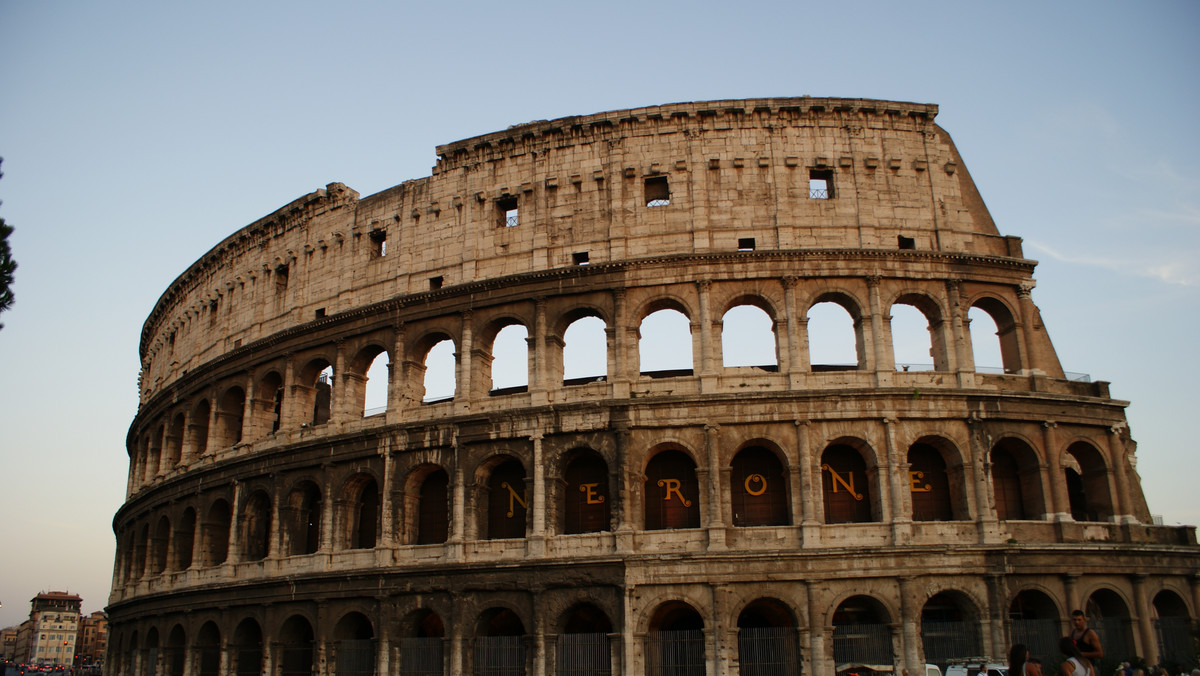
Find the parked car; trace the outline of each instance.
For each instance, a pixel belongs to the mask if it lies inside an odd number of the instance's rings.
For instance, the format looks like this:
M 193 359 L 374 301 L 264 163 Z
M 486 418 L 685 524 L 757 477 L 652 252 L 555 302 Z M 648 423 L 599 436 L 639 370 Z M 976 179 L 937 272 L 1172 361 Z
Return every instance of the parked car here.
M 945 676 L 1008 676 L 1007 664 L 997 663 L 971 662 L 962 663 L 950 664 L 945 671 Z

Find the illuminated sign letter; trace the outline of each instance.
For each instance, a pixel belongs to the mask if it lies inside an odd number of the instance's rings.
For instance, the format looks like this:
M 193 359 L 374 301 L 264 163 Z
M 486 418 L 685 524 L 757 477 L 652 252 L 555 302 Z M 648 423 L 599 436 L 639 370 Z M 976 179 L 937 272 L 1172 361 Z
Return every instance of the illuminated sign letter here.
M 923 484 L 922 480 L 924 476 L 924 472 L 918 471 L 910 471 L 910 480 L 911 492 L 930 492 L 933 490 L 931 484 Z
M 833 493 L 837 493 L 839 483 L 853 496 L 855 500 L 863 500 L 863 495 L 855 492 L 854 485 L 854 476 L 852 472 L 848 473 L 849 481 L 844 478 L 831 467 L 827 464 L 823 464 L 822 469 L 830 473 Z
M 501 487 L 506 489 L 509 493 L 509 505 L 506 517 L 511 518 L 514 516 L 515 510 L 514 502 L 521 505 L 522 508 L 527 508 L 527 504 L 522 492 L 521 496 L 506 482 L 501 482 Z
M 657 482 L 658 486 L 665 488 L 664 501 L 670 501 L 672 492 L 678 497 L 680 502 L 686 507 L 690 507 L 692 503 L 683 497 L 680 491 L 681 483 L 678 479 L 662 479 Z
M 759 496 L 766 492 L 767 488 L 767 481 L 762 475 L 757 473 L 755 474 L 751 474 L 746 477 L 744 484 L 745 491 L 752 496 Z M 752 484 L 756 483 L 760 486 L 756 490 L 752 488 Z
M 597 494 L 596 487 L 600 484 L 596 483 L 590 483 L 586 484 L 581 484 L 578 489 L 585 494 L 585 504 L 599 504 L 603 503 L 605 499 L 603 495 Z

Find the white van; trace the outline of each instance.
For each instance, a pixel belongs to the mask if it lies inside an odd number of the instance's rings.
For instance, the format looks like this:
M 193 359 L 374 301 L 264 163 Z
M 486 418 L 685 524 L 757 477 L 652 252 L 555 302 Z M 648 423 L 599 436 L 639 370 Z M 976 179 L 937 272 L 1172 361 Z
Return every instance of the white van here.
M 1006 664 L 996 663 L 971 662 L 948 665 L 944 676 L 1008 676 L 1008 669 Z

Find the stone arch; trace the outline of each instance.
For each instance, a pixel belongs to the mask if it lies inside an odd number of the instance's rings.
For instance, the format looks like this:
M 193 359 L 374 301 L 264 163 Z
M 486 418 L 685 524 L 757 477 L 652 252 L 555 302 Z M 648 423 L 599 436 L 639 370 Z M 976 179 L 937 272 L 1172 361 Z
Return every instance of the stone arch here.
M 875 522 L 882 521 L 883 514 L 878 485 L 880 472 L 875 460 L 875 452 L 865 440 L 849 437 L 841 437 L 829 443 L 822 452 L 821 465 L 822 498 L 825 524 Z
M 456 335 L 439 328 L 432 328 L 421 335 L 412 342 L 409 353 L 413 360 L 405 364 L 406 376 L 405 382 L 411 393 L 410 399 L 425 403 L 436 403 L 453 399 L 456 393 L 459 356 L 458 351 L 459 342 Z
M 245 397 L 245 393 L 242 387 L 234 385 L 225 389 L 218 399 L 216 447 L 221 448 L 231 447 L 241 442 L 242 438 Z
M 832 289 L 816 295 L 804 310 L 811 371 L 818 372 L 864 369 L 868 367 L 866 341 L 862 309 L 864 305 L 847 290 Z M 817 309 L 817 316 L 813 314 L 816 307 L 828 302 L 839 307 L 848 315 L 851 335 L 847 335 L 844 326 L 839 327 L 844 321 L 839 314 L 823 314 L 823 309 Z M 843 362 L 842 355 L 852 341 L 854 348 L 853 364 Z M 840 351 L 834 345 L 842 345 Z
M 560 374 L 563 385 L 577 385 L 607 380 L 608 374 L 610 321 L 602 310 L 594 306 L 586 305 L 573 308 L 563 313 L 557 322 L 554 335 L 557 340 L 551 340 L 547 357 L 553 361 L 547 371 L 552 374 Z
M 183 511 L 171 535 L 174 545 L 173 549 L 174 555 L 170 565 L 171 570 L 186 570 L 192 566 L 194 555 L 194 546 L 197 522 L 196 511 L 193 507 L 187 506 Z
M 1087 441 L 1076 441 L 1068 446 L 1063 457 L 1063 467 L 1072 517 L 1077 521 L 1109 521 L 1114 515 L 1114 505 L 1109 483 L 1109 469 L 1104 457 L 1097 448 Z
M 909 465 L 909 484 L 912 502 L 912 517 L 914 521 L 937 521 L 966 520 L 970 519 L 967 505 L 964 467 L 961 454 L 953 443 L 943 437 L 925 436 L 920 438 L 909 447 L 906 458 Z
M 389 368 L 392 358 L 387 346 L 378 337 L 367 340 L 348 361 L 346 371 L 340 379 L 344 389 L 340 395 L 346 403 L 347 411 L 357 417 L 365 417 L 386 411 L 387 393 L 389 382 Z M 368 409 L 368 390 L 374 391 L 376 379 L 382 379 L 383 391 L 382 397 L 375 397 L 383 401 L 382 410 Z
M 435 463 L 421 463 L 410 471 L 405 479 L 403 527 L 404 541 L 409 544 L 438 544 L 446 542 L 449 536 L 450 514 L 450 475 L 442 466 Z
M 572 674 L 593 673 L 609 674 L 612 670 L 612 649 L 609 636 L 613 631 L 613 625 L 607 614 L 593 603 L 580 602 L 567 609 L 557 621 L 558 633 L 555 648 L 554 673 Z
M 645 468 L 644 479 L 644 517 L 646 530 L 657 530 L 687 528 L 697 528 L 701 526 L 701 495 L 696 470 L 697 466 L 691 455 L 681 447 L 666 444 L 651 451 Z
M 166 571 L 168 563 L 168 553 L 170 545 L 171 525 L 169 517 L 164 514 L 159 517 L 148 545 L 148 572 L 155 574 L 160 574 Z
M 221 633 L 219 628 L 213 620 L 204 622 L 197 633 L 195 643 L 197 676 L 218 676 L 220 669 L 221 647 Z
M 375 672 L 375 632 L 372 624 L 366 616 L 357 611 L 350 611 L 343 615 L 334 626 L 333 633 L 335 656 L 335 675 L 340 676 L 372 676 Z
M 124 569 L 123 582 L 126 584 L 136 582 L 139 577 L 136 567 L 137 556 L 136 551 L 137 545 L 135 528 L 129 527 L 126 539 L 126 545 L 123 555 L 123 571 Z
M 1195 665 L 1197 655 L 1193 635 L 1193 622 L 1184 599 L 1173 590 L 1165 589 L 1154 595 L 1152 602 L 1153 622 L 1160 663 L 1170 665 Z
M 971 301 L 967 309 L 968 316 L 963 318 L 971 333 L 971 344 L 976 344 L 977 337 L 981 339 L 978 328 L 970 330 L 970 309 L 977 308 L 987 314 L 995 323 L 1004 373 L 1019 373 L 1022 369 L 1018 338 L 1018 329 L 1015 318 L 1016 314 L 1006 301 L 992 295 L 980 295 Z M 974 370 L 979 371 L 981 366 L 976 362 Z
M 185 416 L 183 411 L 176 411 L 170 418 L 166 428 L 163 444 L 163 460 L 167 469 L 175 469 L 183 460 L 183 446 L 185 427 Z
M 145 656 L 142 666 L 142 671 L 141 676 L 156 676 L 160 673 L 159 668 L 160 648 L 159 633 L 157 627 L 152 626 L 147 630 L 143 645 Z
M 211 409 L 208 399 L 200 398 L 193 406 L 190 413 L 187 434 L 187 449 L 186 454 L 189 459 L 201 457 L 207 452 Z
M 691 323 L 696 315 L 685 301 L 673 296 L 663 296 L 647 302 L 633 314 L 637 319 L 639 373 L 653 377 L 665 377 L 691 375 L 695 372 L 695 351 Z
M 231 662 L 230 669 L 235 676 L 258 676 L 262 672 L 263 652 L 263 634 L 259 624 L 254 618 L 245 618 L 239 622 L 232 636 Z
M 255 419 L 252 423 L 255 430 L 255 437 L 261 439 L 269 436 L 280 430 L 283 420 L 283 409 L 285 401 L 284 379 L 282 373 L 277 368 L 269 368 L 261 375 L 255 386 L 252 407 L 253 415 Z
M 529 493 L 525 465 L 518 459 L 508 454 L 501 454 L 492 457 L 480 466 L 476 476 L 481 478 L 476 484 L 484 488 L 479 513 L 480 532 L 484 534 L 484 539 L 505 539 L 524 538 L 526 534 Z
M 778 321 L 776 308 L 767 298 L 756 294 L 742 294 L 729 300 L 721 317 L 721 347 L 722 363 L 724 367 L 754 367 L 769 371 L 778 371 L 780 362 L 780 340 L 775 331 Z
M 651 673 L 688 675 L 704 674 L 706 669 L 704 629 L 705 625 L 704 618 L 694 607 L 683 601 L 669 601 L 659 605 L 651 614 L 646 640 L 646 661 L 652 669 Z
M 287 618 L 282 624 L 278 634 L 280 663 L 280 676 L 311 676 L 314 664 L 314 635 L 312 623 L 303 615 L 295 614 Z
M 788 470 L 786 460 L 775 445 L 758 441 L 752 441 L 742 445 L 730 462 L 730 494 L 732 510 L 732 522 L 734 526 L 782 526 L 791 524 L 791 501 Z
M 1057 637 L 1063 634 L 1061 621 L 1062 611 L 1052 595 L 1045 589 L 1029 587 L 1021 590 L 1014 595 L 1008 609 L 1009 631 L 1012 643 L 1024 643 L 1033 655 L 1054 655 L 1057 651 Z
M 1084 604 L 1083 610 L 1088 620 L 1088 625 L 1103 637 L 1103 648 L 1105 655 L 1113 657 L 1122 656 L 1129 657 L 1135 654 L 1134 645 L 1133 623 L 1130 612 L 1130 603 L 1123 595 L 1108 587 L 1101 587 L 1091 592 Z
M 983 655 L 980 622 L 983 618 L 979 606 L 965 593 L 955 590 L 943 590 L 931 596 L 923 605 L 920 618 L 923 649 L 926 662 L 944 665 L 952 661 L 960 661 Z
M 186 633 L 182 625 L 177 623 L 173 627 L 169 633 L 164 648 L 164 665 L 163 676 L 183 676 L 187 654 L 187 640 Z
M 379 485 L 375 476 L 368 472 L 358 472 L 345 481 L 341 491 L 342 502 L 340 506 L 340 546 L 344 549 L 372 549 L 377 546 L 380 533 L 380 513 L 381 507 Z
M 927 335 L 923 336 L 922 345 L 928 348 L 928 353 L 934 371 L 950 371 L 950 352 L 945 330 L 944 318 L 946 314 L 938 301 L 925 293 L 917 291 L 905 291 L 897 295 L 889 304 L 889 315 L 894 315 L 895 306 L 900 305 L 914 308 L 924 318 Z M 915 368 L 902 369 L 901 359 L 896 356 L 895 361 L 897 370 L 920 370 Z M 892 330 L 893 355 L 897 354 L 896 332 Z M 910 337 L 914 340 L 918 339 L 916 335 Z
M 446 635 L 445 625 L 440 615 L 430 608 L 418 608 L 408 613 L 400 622 L 400 638 L 393 641 L 399 644 L 400 656 L 399 674 L 438 674 L 445 673 L 444 639 Z
M 293 388 L 293 405 L 300 414 L 300 419 L 306 424 L 312 426 L 324 425 L 332 416 L 334 398 L 342 395 L 335 391 L 335 382 L 339 374 L 333 372 L 333 362 L 325 354 L 318 354 L 305 362 L 297 371 L 297 383 Z
M 1047 513 L 1041 478 L 1041 461 L 1034 447 L 1022 439 L 1009 436 L 996 441 L 988 457 L 997 518 L 1003 520 L 1044 519 Z
M 611 496 L 609 467 L 603 456 L 590 448 L 582 447 L 572 450 L 564 455 L 561 461 L 564 466 L 563 473 L 562 504 L 560 532 L 570 534 L 611 531 Z
M 832 650 L 835 664 L 894 664 L 894 655 L 890 628 L 891 616 L 884 604 L 872 596 L 862 595 L 853 595 L 839 603 L 831 615 L 832 633 Z
M 762 597 L 752 601 L 741 610 L 737 618 L 738 661 L 741 666 L 741 673 L 750 675 L 784 673 L 801 674 L 801 647 L 798 640 L 798 624 L 795 614 L 787 604 L 775 598 Z
M 528 669 L 529 656 L 525 639 L 526 633 L 526 625 L 517 612 L 509 608 L 501 606 L 494 606 L 481 613 L 476 623 L 473 657 L 474 673 L 526 674 Z
M 259 489 L 252 492 L 246 500 L 242 511 L 240 536 L 242 560 L 249 561 L 255 561 L 265 559 L 270 552 L 272 512 L 271 498 L 264 489 Z
M 504 313 L 490 319 L 475 333 L 475 348 L 471 357 L 472 369 L 472 382 L 476 384 L 474 396 L 496 396 L 528 391 L 531 365 L 529 345 L 531 336 L 528 327 L 533 324 L 528 320 L 512 313 Z
M 322 505 L 323 497 L 319 485 L 312 479 L 306 478 L 295 482 L 289 490 L 283 505 L 280 520 L 282 527 L 283 551 L 285 556 L 292 556 L 314 554 L 319 550 L 320 544 Z
M 227 559 L 232 516 L 229 503 L 223 499 L 217 499 L 211 503 L 201 526 L 202 534 L 202 563 L 206 566 L 213 566 L 223 564 Z

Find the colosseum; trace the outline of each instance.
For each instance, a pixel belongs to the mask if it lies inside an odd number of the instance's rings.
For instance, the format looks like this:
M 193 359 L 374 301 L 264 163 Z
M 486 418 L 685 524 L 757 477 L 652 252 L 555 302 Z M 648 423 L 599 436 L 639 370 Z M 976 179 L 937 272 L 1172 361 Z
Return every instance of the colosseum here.
M 925 674 L 925 665 L 1000 658 L 1017 641 L 1051 664 L 1077 607 L 1103 639 L 1106 675 L 1118 660 L 1194 666 L 1192 627 L 1200 607 L 1200 553 L 1193 528 L 1155 526 L 1142 493 L 1124 407 L 1103 382 L 1064 372 L 1032 297 L 1034 268 L 1017 237 L 1000 234 L 949 135 L 934 123 L 937 105 L 804 97 L 683 103 L 534 122 L 440 146 L 431 174 L 366 197 L 333 182 L 236 231 L 198 259 L 161 294 L 142 330 L 139 410 L 128 432 L 128 499 L 118 511 L 108 667 L 117 676 L 344 676 L 458 674 L 832 675 L 860 671 Z M 925 361 L 896 358 L 901 315 L 915 316 Z M 993 346 L 997 369 L 975 365 L 982 344 Z

